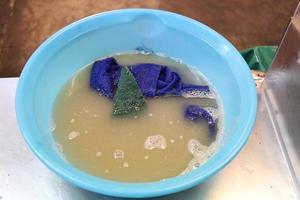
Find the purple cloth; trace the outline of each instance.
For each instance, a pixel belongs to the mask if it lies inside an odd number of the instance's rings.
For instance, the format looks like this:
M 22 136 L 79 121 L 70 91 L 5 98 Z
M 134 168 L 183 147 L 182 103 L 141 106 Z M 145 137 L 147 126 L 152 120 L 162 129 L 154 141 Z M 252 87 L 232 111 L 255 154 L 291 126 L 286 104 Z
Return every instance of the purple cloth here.
M 199 106 L 195 105 L 188 105 L 186 109 L 184 114 L 186 118 L 192 121 L 205 120 L 207 121 L 209 128 L 211 136 L 213 136 L 214 137 L 216 133 L 216 120 L 214 120 L 212 115 L 205 109 Z
M 158 64 L 151 64 L 148 63 L 144 64 L 140 64 L 134 65 L 130 67 L 131 71 L 136 79 L 141 90 L 145 96 L 152 98 L 156 96 L 181 96 L 182 93 L 192 91 L 199 91 L 210 92 L 209 87 L 207 86 L 194 85 L 190 84 L 186 84 L 182 83 L 179 75 L 175 72 L 174 72 L 166 66 L 156 65 Z
M 178 74 L 170 70 L 168 67 L 155 64 L 151 64 L 148 63 L 144 64 L 139 64 L 131 66 L 130 68 L 141 90 L 145 96 L 152 98 L 156 96 L 173 95 L 179 96 L 180 94 L 181 84 L 181 80 Z
M 136 80 L 144 96 L 149 97 L 154 97 L 156 96 L 157 84 L 157 80 L 159 79 L 159 75 L 161 70 L 161 66 L 153 64 L 139 64 L 137 65 L 131 66 L 130 69 Z
M 112 99 L 114 95 L 115 91 L 117 87 L 121 69 L 121 67 L 114 58 L 110 57 L 102 60 L 96 61 L 93 65 L 90 76 L 90 87 L 96 90 L 101 93 L 108 98 Z
M 166 66 L 156 64 L 144 63 L 131 66 L 130 65 L 130 69 L 134 76 L 144 96 L 151 98 L 158 96 L 181 96 L 184 92 L 193 91 L 199 91 L 210 92 L 208 86 L 202 86 L 198 85 L 186 84 L 182 83 L 179 75 Z M 121 67 L 114 58 L 111 57 L 95 62 L 91 71 L 90 82 L 90 86 L 94 89 L 101 93 L 105 96 L 111 99 L 113 98 L 118 82 L 120 74 Z

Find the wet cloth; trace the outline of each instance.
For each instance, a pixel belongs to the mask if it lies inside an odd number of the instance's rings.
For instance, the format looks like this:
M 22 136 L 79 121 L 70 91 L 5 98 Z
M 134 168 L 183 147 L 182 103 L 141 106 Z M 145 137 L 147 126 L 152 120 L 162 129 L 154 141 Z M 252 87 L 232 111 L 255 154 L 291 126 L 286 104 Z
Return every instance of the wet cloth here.
M 176 72 L 172 71 L 169 67 L 156 64 L 144 63 L 146 64 L 139 64 L 131 66 L 131 70 L 135 77 L 143 93 L 147 97 L 152 98 L 158 96 L 182 96 L 185 94 L 193 92 L 203 93 L 204 92 L 209 93 L 210 91 L 208 86 L 195 85 L 182 83 L 181 78 Z
M 134 65 L 129 67 L 139 86 L 144 96 L 151 98 L 158 96 L 185 96 L 186 94 L 193 93 L 195 94 L 210 93 L 209 87 L 207 86 L 195 85 L 182 83 L 180 76 L 176 72 L 172 71 L 169 67 L 156 64 L 145 63 Z M 120 75 L 121 67 L 114 58 L 110 57 L 105 59 L 101 60 L 95 62 L 92 68 L 90 78 L 90 86 L 108 98 L 112 99 L 115 93 L 118 83 Z
M 90 87 L 94 89 L 106 97 L 110 99 L 112 99 L 115 93 L 118 83 L 121 70 L 121 67 L 114 58 L 110 57 L 94 62 L 90 75 Z
M 213 115 L 206 109 L 196 105 L 190 105 L 186 107 L 185 112 L 184 114 L 186 118 L 192 121 L 197 122 L 195 121 L 203 120 L 207 121 L 209 127 L 210 135 L 214 137 L 216 133 L 216 119 L 214 119 Z

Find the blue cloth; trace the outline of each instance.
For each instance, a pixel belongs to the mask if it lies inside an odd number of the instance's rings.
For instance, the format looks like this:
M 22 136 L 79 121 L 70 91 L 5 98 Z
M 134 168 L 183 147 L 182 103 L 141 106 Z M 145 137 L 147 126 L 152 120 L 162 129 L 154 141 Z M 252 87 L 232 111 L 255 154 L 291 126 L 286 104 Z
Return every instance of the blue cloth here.
M 181 96 L 184 92 L 193 91 L 199 91 L 210 92 L 208 86 L 202 86 L 198 85 L 186 84 L 182 83 L 179 75 L 166 66 L 156 64 L 144 63 L 131 66 L 130 65 L 130 69 L 136 80 L 144 96 L 151 98 L 158 96 Z M 90 77 L 90 86 L 94 89 L 101 93 L 105 96 L 111 99 L 113 98 L 116 88 L 117 87 L 121 69 L 121 67 L 114 58 L 110 57 L 105 59 L 95 62 L 92 69 Z
M 187 84 L 182 83 L 179 75 L 166 66 L 155 64 L 146 63 L 144 64 L 140 64 L 134 65 L 130 67 L 131 71 L 134 75 L 139 85 L 141 90 L 145 96 L 152 98 L 156 96 L 180 96 L 184 93 L 192 91 L 210 92 L 209 88 L 210 87 L 206 86 Z
M 139 64 L 131 66 L 131 71 L 135 77 L 139 85 L 141 90 L 145 96 L 152 98 L 156 96 L 162 96 L 167 95 L 178 96 L 180 95 L 181 85 L 181 80 L 180 76 L 176 73 L 170 70 L 168 67 L 155 64 L 151 64 L 148 63 L 144 64 Z
M 210 133 L 212 137 L 215 137 L 216 131 L 216 120 L 214 120 L 212 115 L 205 109 L 199 106 L 195 105 L 190 105 L 185 109 L 185 113 L 184 114 L 186 118 L 190 120 L 195 122 L 199 120 L 206 120 L 208 124 Z
M 96 61 L 93 65 L 90 75 L 90 87 L 96 90 L 105 96 L 110 99 L 112 99 L 115 93 L 120 75 L 121 67 L 114 58 L 110 57 L 102 60 Z

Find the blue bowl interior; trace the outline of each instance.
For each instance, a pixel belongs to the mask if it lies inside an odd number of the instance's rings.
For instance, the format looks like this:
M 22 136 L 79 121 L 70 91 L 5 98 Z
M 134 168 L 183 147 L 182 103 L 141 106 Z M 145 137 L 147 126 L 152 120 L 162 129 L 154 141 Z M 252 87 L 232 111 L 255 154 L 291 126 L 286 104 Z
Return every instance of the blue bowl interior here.
M 257 101 L 255 87 L 248 67 L 236 49 L 224 38 L 208 27 L 191 19 L 175 14 L 162 11 L 138 9 L 129 9 L 95 15 L 81 20 L 70 25 L 58 32 L 41 45 L 28 61 L 22 73 L 17 90 L 16 104 L 18 121 L 23 135 L 28 144 L 41 160 L 55 172 L 76 185 L 92 191 L 114 196 L 133 197 L 145 197 L 162 195 L 179 191 L 186 189 L 199 183 L 222 168 L 237 154 L 248 138 L 255 119 Z M 224 134 L 217 152 L 206 163 L 187 175 L 169 179 L 163 182 L 140 183 L 134 184 L 115 182 L 92 176 L 75 168 L 63 159 L 56 150 L 50 128 L 51 117 L 55 99 L 62 87 L 69 78 L 83 66 L 92 62 L 100 57 L 120 52 L 133 50 L 142 46 L 150 49 L 155 52 L 181 59 L 184 63 L 194 66 L 204 74 L 214 86 L 220 96 L 224 109 L 225 116 L 224 121 Z

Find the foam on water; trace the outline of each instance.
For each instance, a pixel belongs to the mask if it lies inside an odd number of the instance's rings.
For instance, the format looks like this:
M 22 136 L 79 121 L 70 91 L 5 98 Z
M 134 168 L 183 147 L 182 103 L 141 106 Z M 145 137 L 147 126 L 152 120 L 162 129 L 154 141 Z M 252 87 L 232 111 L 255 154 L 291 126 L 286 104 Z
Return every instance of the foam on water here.
M 190 139 L 188 142 L 187 147 L 189 152 L 195 157 L 200 158 L 204 157 L 208 147 L 201 144 L 198 140 L 194 139 Z
M 128 168 L 129 166 L 128 162 L 124 162 L 123 164 L 123 168 Z
M 103 154 L 99 151 L 97 153 L 96 151 L 96 156 L 99 157 Z
M 188 141 L 188 150 L 193 156 L 192 160 L 189 162 L 187 167 L 186 168 L 180 175 L 183 175 L 188 173 L 193 170 L 197 169 L 200 165 L 207 161 L 213 154 L 215 151 L 217 143 L 217 141 L 214 142 L 209 146 L 202 145 L 200 142 L 194 139 L 192 139 Z
M 166 140 L 164 136 L 162 135 L 155 135 L 151 136 L 148 136 L 145 141 L 144 146 L 144 148 L 148 150 L 157 149 L 165 149 L 167 146 Z
M 186 98 L 205 98 L 214 99 L 215 97 L 213 93 L 211 92 L 196 90 L 190 90 L 192 91 L 187 91 L 182 93 L 182 96 Z
M 124 158 L 124 154 L 125 154 L 123 150 L 119 149 L 116 149 L 114 152 L 114 158 L 117 159 L 123 159 Z
M 68 139 L 71 140 L 75 139 L 76 138 L 80 135 L 80 133 L 76 131 L 71 131 L 68 135 Z

